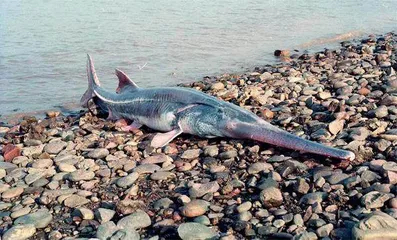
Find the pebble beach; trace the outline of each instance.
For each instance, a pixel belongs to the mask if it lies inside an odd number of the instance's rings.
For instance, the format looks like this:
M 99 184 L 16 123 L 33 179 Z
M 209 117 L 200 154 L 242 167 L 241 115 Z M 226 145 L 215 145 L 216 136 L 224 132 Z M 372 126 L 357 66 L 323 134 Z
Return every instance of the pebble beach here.
M 0 123 L 0 233 L 2 240 L 43 239 L 55 240 L 86 239 L 138 240 L 177 239 L 187 240 L 200 239 L 294 239 L 298 240 L 333 239 L 397 239 L 397 74 L 397 33 L 388 33 L 383 35 L 370 35 L 362 39 L 341 42 L 340 48 L 309 54 L 296 51 L 278 50 L 274 52 L 283 60 L 276 64 L 260 66 L 247 73 L 204 77 L 202 81 L 184 85 L 233 103 L 249 110 L 278 127 L 301 137 L 335 147 L 352 151 L 357 155 L 354 161 L 341 161 L 310 154 L 305 154 L 258 142 L 232 139 L 205 139 L 189 135 L 181 135 L 160 150 L 148 146 L 155 131 L 146 128 L 124 133 L 116 123 L 107 120 L 92 106 L 91 110 L 69 115 L 58 112 L 48 112 L 46 119 L 27 115 L 16 124 Z

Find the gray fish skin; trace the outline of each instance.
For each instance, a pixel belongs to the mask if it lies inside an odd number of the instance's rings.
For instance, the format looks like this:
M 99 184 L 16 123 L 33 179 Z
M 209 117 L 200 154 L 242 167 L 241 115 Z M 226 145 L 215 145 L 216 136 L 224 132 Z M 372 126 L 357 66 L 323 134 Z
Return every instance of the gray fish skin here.
M 340 159 L 352 160 L 356 157 L 353 152 L 330 147 L 298 137 L 274 126 L 249 111 L 228 102 L 222 101 L 216 98 L 192 89 L 176 87 L 166 87 L 145 89 L 137 87 L 125 74 L 118 70 L 115 71 L 121 82 L 116 93 L 112 93 L 101 88 L 91 59 L 88 55 L 87 71 L 89 86 L 81 101 L 83 106 L 87 105 L 88 100 L 94 98 L 96 104 L 109 113 L 113 119 L 128 119 L 139 125 L 145 125 L 150 128 L 166 133 L 157 133 L 150 144 L 154 147 L 161 147 L 167 144 L 181 133 L 187 133 L 207 138 L 220 137 L 225 137 L 254 140 L 304 152 L 312 153 Z

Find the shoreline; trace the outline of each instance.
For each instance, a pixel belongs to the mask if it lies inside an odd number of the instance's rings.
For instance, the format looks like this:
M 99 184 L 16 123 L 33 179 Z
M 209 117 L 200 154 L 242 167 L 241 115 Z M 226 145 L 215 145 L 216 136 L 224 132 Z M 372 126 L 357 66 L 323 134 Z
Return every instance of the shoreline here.
M 348 40 L 354 40 L 365 35 L 363 31 L 350 31 L 343 33 L 334 35 L 327 37 L 313 39 L 307 42 L 296 45 L 285 51 L 297 53 L 298 54 L 306 53 L 313 54 L 319 50 L 319 48 L 325 47 L 331 49 L 337 48 L 338 42 Z M 62 103 L 58 103 L 58 104 L 46 109 L 40 109 L 32 111 L 20 111 L 17 109 L 12 110 L 11 112 L 0 114 L 0 125 L 3 121 L 3 123 L 15 124 L 21 120 L 25 116 L 35 116 L 39 118 L 44 118 L 48 115 L 45 113 L 49 111 L 53 112 L 54 111 L 59 112 L 64 115 L 72 114 L 76 114 L 82 110 L 83 110 L 77 102 L 66 102 Z M 240 66 L 239 68 L 244 70 L 229 71 L 236 75 L 240 75 L 250 71 L 255 68 L 257 64 L 250 66 Z M 194 79 L 189 82 L 176 84 L 177 86 L 187 84 L 203 81 L 199 79 L 204 79 L 209 76 L 217 77 L 225 73 L 221 72 L 220 74 L 203 75 Z M 267 64 L 275 65 L 283 62 L 279 57 L 274 56 L 274 59 Z
M 340 48 L 309 54 L 289 55 L 288 61 L 259 67 L 242 74 L 225 74 L 182 85 L 194 88 L 248 109 L 275 125 L 299 136 L 355 152 L 358 158 L 352 162 L 330 160 L 314 155 L 304 154 L 258 142 L 228 139 L 204 139 L 188 135 L 179 136 L 166 147 L 159 149 L 148 148 L 148 141 L 153 131 L 147 128 L 130 133 L 120 132 L 114 123 L 88 113 L 78 113 L 68 116 L 54 112 L 44 119 L 25 117 L 19 125 L 0 126 L 0 207 L 1 211 L 0 232 L 5 240 L 21 237 L 36 239 L 81 239 L 117 236 L 121 239 L 219 239 L 227 240 L 264 238 L 295 239 L 361 239 L 372 235 L 372 240 L 388 234 L 397 239 L 397 153 L 396 142 L 397 100 L 397 34 L 389 33 L 382 36 L 369 36 L 357 42 L 343 41 Z

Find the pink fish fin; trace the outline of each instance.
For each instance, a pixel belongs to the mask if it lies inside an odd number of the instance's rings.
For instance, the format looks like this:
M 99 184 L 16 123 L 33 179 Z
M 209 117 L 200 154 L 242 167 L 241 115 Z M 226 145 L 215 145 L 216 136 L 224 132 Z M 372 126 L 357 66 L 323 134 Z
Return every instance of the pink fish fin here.
M 121 90 L 127 86 L 133 87 L 131 88 L 136 89 L 138 88 L 137 84 L 128 77 L 125 73 L 118 69 L 116 69 L 115 71 L 117 78 L 118 76 L 119 81 L 118 88 L 117 86 L 116 92 L 119 93 L 123 91 Z
M 126 132 L 133 131 L 137 130 L 142 127 L 142 124 L 138 123 L 140 122 L 135 121 L 130 124 L 130 125 L 122 127 L 121 129 Z
M 164 133 L 157 133 L 153 138 L 151 142 L 151 146 L 155 148 L 157 148 L 162 147 L 166 145 L 183 132 L 181 128 L 178 127 L 178 128 L 168 132 Z

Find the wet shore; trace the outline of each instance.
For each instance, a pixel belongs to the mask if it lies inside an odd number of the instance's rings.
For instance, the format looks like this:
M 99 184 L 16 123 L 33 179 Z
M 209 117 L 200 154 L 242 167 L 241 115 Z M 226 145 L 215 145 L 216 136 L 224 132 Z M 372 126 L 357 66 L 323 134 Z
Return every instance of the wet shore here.
M 186 85 L 248 109 L 275 125 L 299 136 L 339 148 L 355 151 L 357 157 L 353 162 L 339 161 L 308 154 L 304 154 L 257 142 L 228 139 L 204 139 L 184 134 L 162 149 L 151 149 L 148 144 L 155 131 L 145 128 L 129 133 L 123 132 L 113 123 L 92 112 L 78 112 L 67 116 L 58 112 L 48 112 L 47 118 L 25 117 L 18 123 L 0 125 L 0 232 L 3 240 L 18 239 L 147 239 L 326 239 L 378 239 L 384 236 L 397 239 L 397 150 L 396 146 L 397 136 L 396 124 L 397 114 L 397 35 L 389 33 L 381 36 L 370 36 L 360 41 L 343 41 L 339 49 L 306 54 L 283 51 L 277 52 L 283 59 L 283 63 L 261 66 L 243 74 L 226 74 Z

